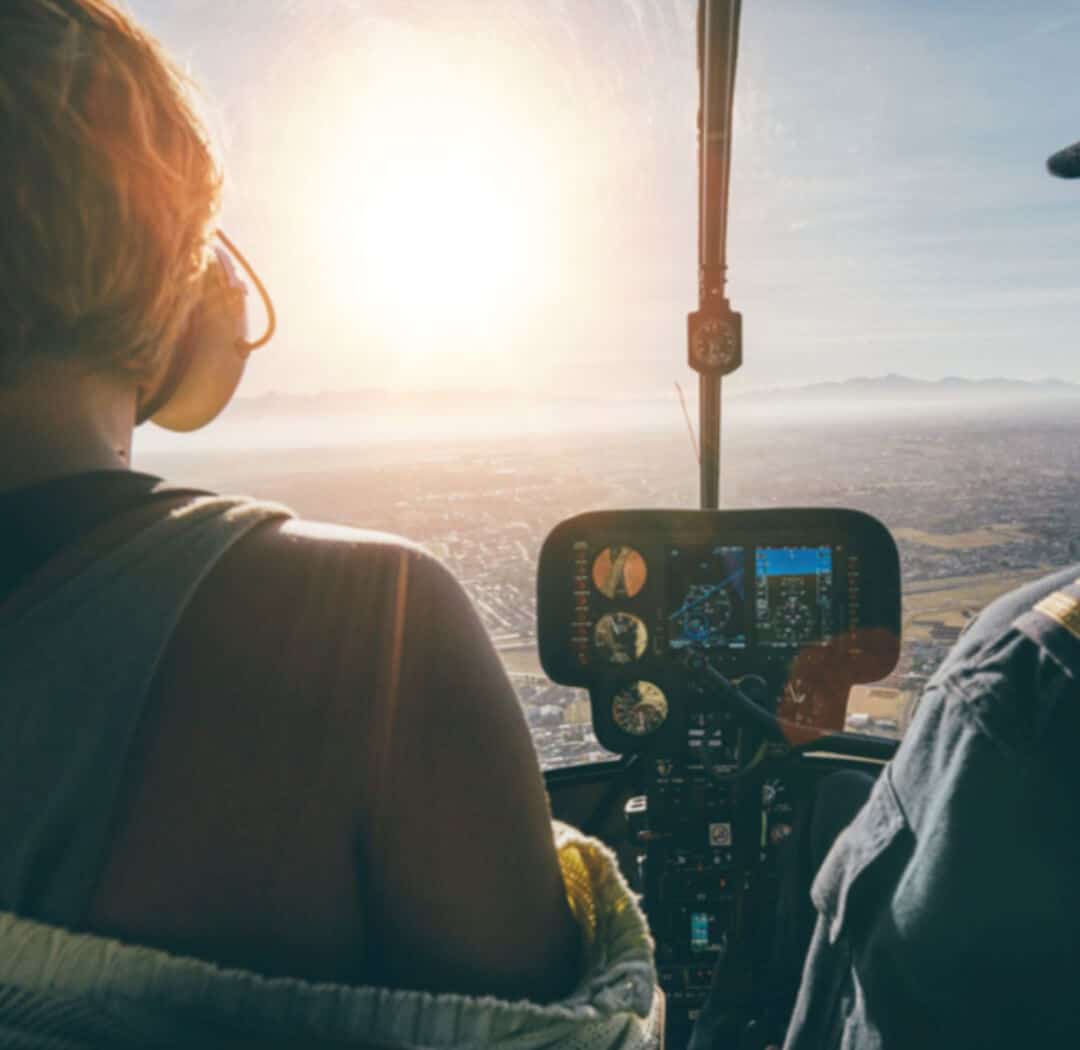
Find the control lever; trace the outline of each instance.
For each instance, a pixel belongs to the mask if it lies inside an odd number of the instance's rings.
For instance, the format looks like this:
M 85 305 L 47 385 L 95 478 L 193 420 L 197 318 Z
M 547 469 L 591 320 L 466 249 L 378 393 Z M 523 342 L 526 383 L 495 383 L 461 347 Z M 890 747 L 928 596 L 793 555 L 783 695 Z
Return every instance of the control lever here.
M 704 666 L 712 683 L 734 710 L 748 721 L 768 739 L 786 743 L 786 739 L 779 721 L 772 712 L 768 711 L 763 704 L 758 703 L 732 682 L 714 666 L 710 660 L 706 660 Z

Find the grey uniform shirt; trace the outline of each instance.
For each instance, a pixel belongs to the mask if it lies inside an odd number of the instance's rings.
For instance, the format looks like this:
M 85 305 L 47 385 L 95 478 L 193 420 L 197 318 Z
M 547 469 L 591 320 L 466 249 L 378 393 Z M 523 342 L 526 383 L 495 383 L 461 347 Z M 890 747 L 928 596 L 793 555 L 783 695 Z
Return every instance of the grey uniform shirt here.
M 964 1048 L 1080 1045 L 1080 570 L 1075 567 L 1008 594 L 987 608 L 971 625 L 928 686 L 914 722 L 861 812 L 835 843 L 813 883 L 812 894 L 818 917 L 785 1047 L 789 1050 L 844 1048 Z

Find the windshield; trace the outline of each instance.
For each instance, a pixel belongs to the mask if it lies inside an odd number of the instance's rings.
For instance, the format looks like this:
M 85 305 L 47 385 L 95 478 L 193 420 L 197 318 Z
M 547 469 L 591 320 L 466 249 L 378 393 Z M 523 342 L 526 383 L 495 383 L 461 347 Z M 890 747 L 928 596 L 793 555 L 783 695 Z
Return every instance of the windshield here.
M 430 6 L 391 0 L 132 0 L 130 5 L 201 82 L 229 175 L 222 225 L 250 256 L 274 294 L 281 324 L 273 345 L 253 358 L 240 397 L 214 426 L 187 438 L 140 430 L 135 465 L 173 478 L 282 500 L 305 516 L 405 534 L 449 563 L 474 599 L 517 689 L 546 767 L 605 758 L 590 732 L 588 698 L 543 677 L 535 647 L 535 564 L 541 540 L 560 519 L 589 508 L 697 505 L 696 378 L 685 366 L 685 314 L 696 306 L 695 3 L 443 0 Z M 1077 456 L 1080 198 L 1045 175 L 1042 158 L 1080 134 L 1073 81 L 1080 16 L 1057 4 L 803 3 L 745 4 L 736 105 L 729 255 L 731 302 L 745 317 L 745 368 L 725 384 L 722 506 L 841 505 L 873 512 L 892 529 L 901 547 L 905 590 L 903 658 L 890 680 L 854 691 L 847 719 L 852 730 L 902 734 L 920 690 L 965 624 L 995 595 L 1077 558 Z

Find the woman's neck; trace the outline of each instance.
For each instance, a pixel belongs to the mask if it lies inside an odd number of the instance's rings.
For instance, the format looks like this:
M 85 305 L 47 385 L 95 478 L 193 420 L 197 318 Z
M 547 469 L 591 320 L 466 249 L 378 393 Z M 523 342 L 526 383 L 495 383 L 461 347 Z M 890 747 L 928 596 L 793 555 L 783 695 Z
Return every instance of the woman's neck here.
M 14 386 L 0 386 L 0 492 L 55 478 L 89 471 L 129 469 L 135 406 L 135 386 L 110 377 L 81 375 L 61 366 L 37 370 Z

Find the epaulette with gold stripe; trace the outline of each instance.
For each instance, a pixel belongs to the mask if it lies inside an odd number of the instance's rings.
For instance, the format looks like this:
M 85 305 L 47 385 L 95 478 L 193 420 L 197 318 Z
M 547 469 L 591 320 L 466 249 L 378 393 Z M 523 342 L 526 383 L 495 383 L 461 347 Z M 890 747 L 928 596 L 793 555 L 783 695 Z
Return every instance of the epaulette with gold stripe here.
M 1071 584 L 1061 587 L 1044 597 L 1016 621 L 1016 627 L 1038 644 L 1042 646 L 1064 666 L 1076 674 L 1080 674 L 1080 578 Z

